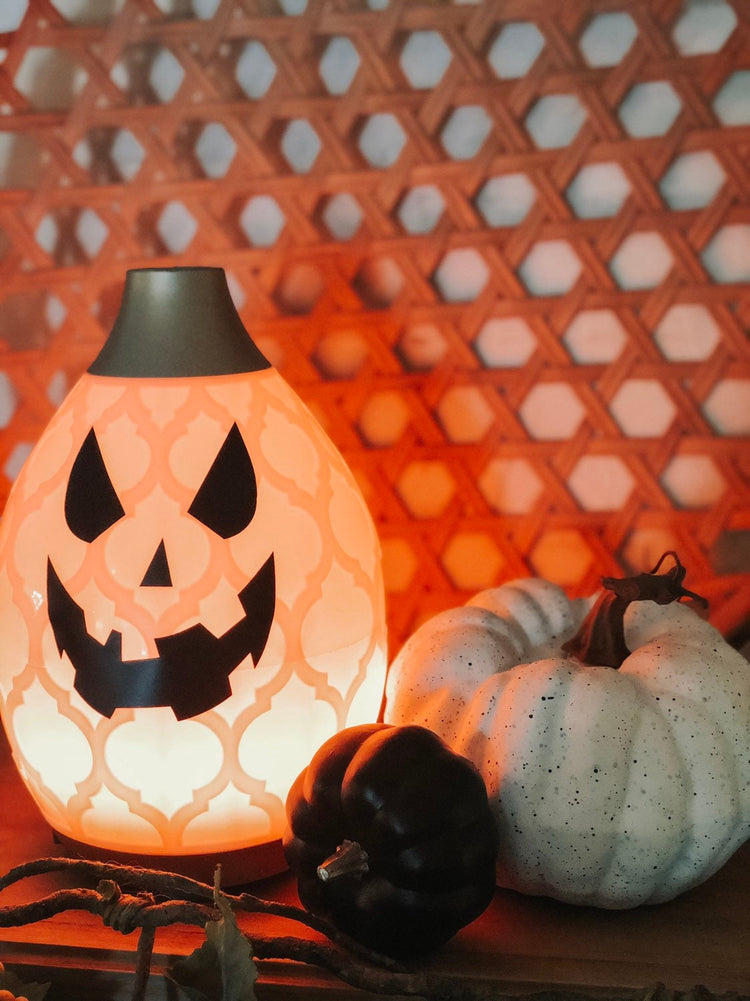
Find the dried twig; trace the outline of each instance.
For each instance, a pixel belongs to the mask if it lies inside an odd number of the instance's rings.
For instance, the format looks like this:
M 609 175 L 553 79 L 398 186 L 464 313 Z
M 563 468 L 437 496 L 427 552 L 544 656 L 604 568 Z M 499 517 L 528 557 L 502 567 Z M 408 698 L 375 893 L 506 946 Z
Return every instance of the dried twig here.
M 117 863 L 55 857 L 48 857 L 30 861 L 15 867 L 0 879 L 0 891 L 25 878 L 57 872 L 65 872 L 88 881 L 115 880 L 124 891 L 146 892 L 165 900 L 200 903 L 213 907 L 214 891 L 208 884 L 172 872 L 124 865 Z M 348 951 L 374 965 L 395 969 L 403 968 L 396 961 L 364 946 L 336 928 L 332 923 L 297 906 L 264 899 L 246 892 L 236 895 L 222 891 L 235 911 L 268 915 L 295 921 L 319 933 Z M 166 923 L 175 923 L 181 919 L 175 919 Z
M 23 878 L 44 873 L 63 871 L 100 880 L 96 889 L 81 887 L 59 890 L 29 903 L 0 908 L 0 928 L 37 922 L 69 910 L 82 910 L 101 917 L 106 925 L 125 934 L 140 929 L 134 1001 L 143 1001 L 156 928 L 176 924 L 203 926 L 215 916 L 212 887 L 172 873 L 83 860 L 45 858 L 18 866 L 0 879 L 0 891 Z M 345 936 L 333 928 L 332 944 L 291 936 L 249 935 L 255 956 L 260 960 L 275 959 L 292 960 L 324 968 L 349 985 L 380 995 L 424 998 L 428 1001 L 521 1001 L 517 996 L 500 993 L 492 983 L 419 970 L 410 970 L 374 953 L 367 959 L 341 946 Z M 235 895 L 224 894 L 233 907 L 247 912 L 269 914 L 302 922 L 306 926 L 318 931 L 331 927 L 299 908 L 262 899 L 246 893 Z M 659 985 L 645 990 L 625 992 L 610 1001 L 750 1001 L 735 995 L 717 996 L 700 986 L 686 992 L 673 992 Z M 524 995 L 523 1001 L 590 1001 L 584 994 L 557 990 Z M 133 893 L 122 893 L 122 886 L 137 890 Z

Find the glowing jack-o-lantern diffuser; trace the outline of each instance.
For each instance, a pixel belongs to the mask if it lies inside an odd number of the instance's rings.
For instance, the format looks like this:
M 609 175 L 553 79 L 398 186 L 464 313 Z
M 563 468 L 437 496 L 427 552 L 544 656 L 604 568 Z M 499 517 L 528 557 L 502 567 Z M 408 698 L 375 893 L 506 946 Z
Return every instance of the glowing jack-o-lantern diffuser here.
M 8 501 L 0 533 L 0 688 L 3 722 L 19 771 L 47 821 L 62 840 L 117 853 L 163 857 L 253 857 L 247 877 L 278 868 L 286 791 L 321 743 L 339 729 L 378 717 L 387 660 L 379 543 L 372 521 L 350 470 L 308 410 L 257 349 L 235 311 L 221 268 L 180 268 L 129 271 L 119 315 L 103 350 L 63 403 L 24 466 Z

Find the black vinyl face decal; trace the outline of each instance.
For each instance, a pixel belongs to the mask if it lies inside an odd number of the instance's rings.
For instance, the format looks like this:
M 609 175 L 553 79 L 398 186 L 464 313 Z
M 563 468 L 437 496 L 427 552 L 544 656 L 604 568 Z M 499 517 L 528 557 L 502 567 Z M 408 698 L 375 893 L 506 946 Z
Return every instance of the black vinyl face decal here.
M 89 705 L 102 715 L 110 718 L 117 708 L 170 706 L 178 719 L 190 718 L 215 707 L 231 695 L 229 675 L 250 654 L 256 666 L 268 641 L 275 608 L 275 567 L 273 553 L 238 595 L 245 615 L 218 638 L 200 623 L 169 636 L 155 638 L 158 657 L 126 661 L 122 659 L 122 633 L 113 630 L 104 645 L 88 634 L 83 610 L 68 592 L 48 558 L 47 591 L 49 616 L 59 653 L 66 652 L 75 670 L 74 687 Z M 187 512 L 225 540 L 249 527 L 257 507 L 257 484 L 250 456 L 236 423 L 231 429 Z M 91 543 L 126 514 L 109 477 L 93 427 L 84 441 L 72 467 L 65 498 L 65 519 L 76 537 Z M 141 587 L 171 587 L 172 581 L 166 549 L 162 539 L 143 576 Z
M 189 509 L 188 513 L 224 539 L 230 538 L 247 528 L 255 513 L 257 502 L 257 486 L 252 461 L 236 424 L 234 424 L 208 472 Z
M 93 541 L 124 516 L 125 512 L 119 500 L 106 468 L 93 427 L 85 439 L 72 467 L 65 498 L 65 519 L 72 532 L 80 539 L 89 543 Z

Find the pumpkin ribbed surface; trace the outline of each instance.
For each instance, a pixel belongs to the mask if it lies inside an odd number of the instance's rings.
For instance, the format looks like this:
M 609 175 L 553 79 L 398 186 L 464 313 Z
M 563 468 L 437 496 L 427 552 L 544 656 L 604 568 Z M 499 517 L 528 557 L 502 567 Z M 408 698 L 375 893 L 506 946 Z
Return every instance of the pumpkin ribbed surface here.
M 286 803 L 288 826 L 283 842 L 287 859 L 298 880 L 298 893 L 306 909 L 326 916 L 351 937 L 389 955 L 407 957 L 436 949 L 487 909 L 494 892 L 496 832 L 483 783 L 473 764 L 456 754 L 425 727 L 391 727 L 373 723 L 345 729 L 324 743 L 292 786 Z M 355 848 L 356 867 L 348 864 L 336 871 L 338 854 Z
M 478 594 L 467 606 L 447 611 L 426 622 L 407 642 L 389 670 L 385 719 L 394 724 L 420 724 L 436 731 L 453 749 L 471 759 L 484 777 L 500 833 L 498 883 L 528 893 L 549 895 L 569 902 L 614 908 L 666 901 L 712 875 L 750 835 L 750 666 L 714 629 L 685 605 L 658 606 L 647 601 L 629 606 L 625 619 L 625 638 L 631 652 L 619 669 L 586 665 L 562 652 L 562 643 L 574 634 L 586 614 L 587 602 L 569 601 L 563 591 L 546 581 L 527 579 Z

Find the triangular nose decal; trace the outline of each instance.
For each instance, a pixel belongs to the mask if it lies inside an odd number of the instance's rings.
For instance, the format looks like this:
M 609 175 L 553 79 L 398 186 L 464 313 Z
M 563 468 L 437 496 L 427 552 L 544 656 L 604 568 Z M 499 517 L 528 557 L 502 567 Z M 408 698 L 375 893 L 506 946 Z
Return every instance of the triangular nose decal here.
M 141 582 L 141 586 L 148 587 L 172 587 L 172 580 L 163 539 L 159 545 L 145 574 Z

